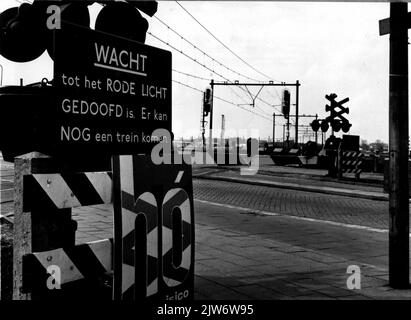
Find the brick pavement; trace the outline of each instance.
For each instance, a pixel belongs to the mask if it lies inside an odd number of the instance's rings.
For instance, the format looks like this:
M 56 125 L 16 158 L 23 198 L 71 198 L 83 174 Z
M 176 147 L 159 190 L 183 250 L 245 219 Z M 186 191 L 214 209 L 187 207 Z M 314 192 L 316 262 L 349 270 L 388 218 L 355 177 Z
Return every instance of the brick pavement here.
M 278 213 L 339 222 L 344 223 L 361 225 L 378 228 L 388 228 L 388 202 L 332 195 L 310 192 L 283 189 L 229 182 L 202 180 L 194 180 L 194 194 L 196 198 L 215 202 L 241 206 Z
M 332 227 L 314 223 L 290 221 L 288 217 L 279 216 L 271 217 L 239 217 L 240 211 L 233 209 L 197 204 L 197 244 L 196 273 L 199 284 L 205 284 L 206 290 L 200 285 L 196 289 L 200 298 L 218 299 L 221 291 L 227 300 L 232 292 L 234 299 L 238 297 L 253 299 L 380 299 L 411 298 L 411 290 L 394 290 L 388 287 L 386 235 L 367 231 L 351 230 L 343 230 L 339 227 Z M 361 268 L 361 290 L 348 290 L 346 283 L 349 274 L 346 273 L 348 265 L 356 265 Z M 259 230 L 258 234 L 253 234 L 253 230 Z M 213 281 L 216 287 L 211 291 Z M 214 213 L 209 215 L 210 209 Z

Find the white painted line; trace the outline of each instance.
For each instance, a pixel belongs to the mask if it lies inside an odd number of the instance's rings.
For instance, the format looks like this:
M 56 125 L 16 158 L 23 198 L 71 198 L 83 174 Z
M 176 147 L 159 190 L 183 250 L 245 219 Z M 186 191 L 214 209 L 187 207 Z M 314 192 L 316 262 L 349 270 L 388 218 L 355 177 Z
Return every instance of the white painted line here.
M 249 208 L 243 207 L 224 204 L 212 202 L 204 200 L 195 199 L 193 200 L 201 203 L 213 205 L 227 208 L 240 210 L 245 211 L 252 211 L 259 214 L 270 216 L 280 216 L 282 217 L 296 220 L 313 222 L 326 224 L 336 226 L 348 228 L 353 229 L 358 229 L 372 232 L 383 233 L 387 233 L 390 231 L 387 229 L 374 228 L 365 226 L 350 224 L 342 223 L 333 221 L 316 219 L 304 217 L 295 216 L 276 213 Z M 411 238 L 411 233 L 409 235 Z
M 129 70 L 124 69 L 107 65 L 98 63 L 94 63 L 94 66 L 101 68 L 117 71 L 123 72 L 126 73 L 138 75 L 143 76 L 147 76 L 147 74 L 146 73 Z
M 181 180 L 183 176 L 184 172 L 185 171 L 179 171 L 179 172 L 176 178 L 175 183 L 179 183 Z

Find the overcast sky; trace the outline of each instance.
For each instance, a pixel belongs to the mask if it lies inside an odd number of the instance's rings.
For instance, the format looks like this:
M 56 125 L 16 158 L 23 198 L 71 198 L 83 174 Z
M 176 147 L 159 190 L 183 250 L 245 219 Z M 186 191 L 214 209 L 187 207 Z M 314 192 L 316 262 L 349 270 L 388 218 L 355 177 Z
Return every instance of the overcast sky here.
M 350 110 L 348 118 L 352 124 L 351 134 L 357 134 L 370 142 L 379 139 L 388 142 L 388 72 L 389 36 L 379 36 L 378 21 L 389 16 L 389 3 L 305 3 L 283 2 L 210 2 L 184 1 L 180 3 L 213 34 L 250 65 L 276 82 L 280 81 L 291 82 L 300 81 L 300 114 L 318 114 L 320 118 L 325 117 L 326 94 L 337 93 L 338 100 L 349 96 L 350 100 L 346 105 Z M 235 104 L 230 104 L 216 99 L 214 103 L 214 128 L 220 128 L 222 113 L 226 118 L 226 129 L 245 130 L 259 129 L 261 138 L 272 137 L 272 113 L 279 113 L 279 107 L 282 88 L 264 87 L 259 96 L 263 101 L 257 100 L 254 108 L 248 105 L 251 101 L 249 95 L 238 87 L 216 87 L 215 95 Z M 236 57 L 220 44 L 198 24 L 197 24 L 175 1 L 160 1 L 156 16 L 203 51 L 229 68 L 247 77 L 261 81 L 270 80 L 254 70 Z M 250 81 L 213 61 L 190 45 L 154 18 L 147 18 L 150 24 L 149 31 L 220 75 L 213 73 L 147 34 L 147 44 L 170 50 L 173 54 L 173 69 L 205 79 L 223 80 L 219 75 L 231 80 Z M 173 130 L 176 137 L 200 135 L 200 115 L 202 93 L 173 82 Z M 3 84 L 18 84 L 20 77 L 27 83 L 39 81 L 44 77 L 52 78 L 52 61 L 46 53 L 34 62 L 21 64 L 10 62 L 0 56 L 0 64 L 4 67 Z M 202 80 L 173 72 L 173 79 L 197 89 L 204 90 L 209 84 L 209 80 Z M 20 4 L 15 0 L 1 0 L 0 11 Z M 276 138 L 282 137 L 283 117 L 277 116 Z M 292 102 L 295 103 L 295 89 L 289 86 Z M 92 12 L 93 18 L 98 12 L 100 5 L 93 5 Z M 301 119 L 299 124 L 308 124 L 312 119 Z M 259 88 L 249 88 L 254 95 Z M 254 113 L 244 111 L 236 104 L 244 104 L 240 106 Z M 295 112 L 292 105 L 291 114 Z

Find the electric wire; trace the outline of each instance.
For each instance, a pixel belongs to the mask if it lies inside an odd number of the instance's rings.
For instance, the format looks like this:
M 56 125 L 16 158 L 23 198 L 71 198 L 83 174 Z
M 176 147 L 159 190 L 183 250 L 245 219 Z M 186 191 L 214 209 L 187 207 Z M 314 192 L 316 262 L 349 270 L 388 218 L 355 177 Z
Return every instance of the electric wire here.
M 169 29 L 183 40 L 189 44 L 195 49 L 199 51 L 210 59 L 218 64 L 222 67 L 240 76 L 252 81 L 259 82 L 263 82 L 250 77 L 249 77 L 239 72 L 234 70 L 218 60 L 214 58 L 201 49 L 199 47 L 188 40 L 162 20 L 159 17 L 155 16 L 153 17 Z
M 210 31 L 193 16 L 190 12 L 177 1 L 175 1 L 191 18 L 195 21 L 209 34 L 218 42 L 241 61 L 256 72 L 270 80 L 274 80 L 272 78 L 258 70 L 242 58 L 226 45 L 220 40 Z
M 248 112 L 258 116 L 262 118 L 271 122 L 273 120 L 270 118 L 268 118 L 263 115 L 260 114 L 248 109 L 244 108 L 241 106 L 230 101 L 215 95 L 213 95 L 213 98 L 217 99 L 226 103 L 242 109 Z M 198 92 L 203 93 L 203 90 L 196 88 L 192 86 L 176 80 L 171 80 L 174 82 L 181 85 L 189 88 L 193 90 Z

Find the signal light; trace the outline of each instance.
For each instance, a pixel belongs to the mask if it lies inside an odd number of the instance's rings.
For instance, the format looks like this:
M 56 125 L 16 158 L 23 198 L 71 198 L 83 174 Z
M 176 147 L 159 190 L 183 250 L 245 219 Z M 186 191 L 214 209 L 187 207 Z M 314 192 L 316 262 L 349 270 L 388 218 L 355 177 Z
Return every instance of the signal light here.
M 204 93 L 203 102 L 203 110 L 204 116 L 208 116 L 211 110 L 212 98 L 212 92 L 210 88 L 207 88 Z
M 81 26 L 88 29 L 90 28 L 90 16 L 87 3 L 79 3 L 71 3 L 59 5 L 60 9 L 60 16 L 61 22 L 60 29 L 66 31 L 76 26 Z M 47 47 L 47 51 L 52 59 L 54 59 L 54 34 L 51 29 L 47 34 L 48 36 Z
M 348 133 L 352 125 L 352 123 L 351 125 L 348 121 L 344 121 L 346 122 L 343 122 L 341 126 L 342 130 L 344 133 Z
M 131 4 L 124 2 L 115 2 L 106 4 L 97 17 L 95 25 L 95 30 L 105 32 L 123 37 L 143 43 L 145 42 L 146 34 L 148 27 L 148 23 L 146 19 L 142 17 L 139 11 Z
M 327 132 L 328 128 L 329 130 L 329 125 L 327 121 L 322 121 L 321 124 L 321 131 L 323 132 Z
M 43 27 L 40 21 L 36 19 L 37 13 L 34 7 L 28 3 L 24 3 L 19 7 L 13 7 L 6 10 L 0 14 L 0 27 L 1 31 L 0 36 L 0 54 L 7 59 L 16 62 L 27 62 L 38 58 L 45 50 L 45 26 Z
M 341 128 L 341 122 L 339 120 L 333 119 L 335 120 L 332 120 L 331 124 L 332 128 L 335 132 L 339 132 Z
M 282 113 L 283 113 L 285 119 L 288 119 L 290 110 L 290 93 L 288 90 L 284 90 L 283 93 L 282 109 Z
M 138 9 L 147 15 L 151 17 L 157 12 L 158 7 L 158 3 L 155 1 L 132 1 L 132 4 Z M 129 2 L 130 2 L 130 0 L 126 0 Z
M 47 27 L 51 14 L 47 13 L 47 9 L 52 3 L 60 8 L 60 22 L 59 27 L 64 30 L 68 29 L 73 25 L 80 25 L 89 28 L 90 22 L 90 17 L 86 3 L 75 3 L 55 4 L 55 2 L 35 0 L 32 4 L 24 3 L 19 7 L 14 7 L 6 10 L 0 14 L 0 54 L 7 59 L 16 62 L 28 62 L 36 59 L 41 56 L 46 49 L 52 59 L 53 57 L 53 31 Z
M 319 120 L 314 120 L 313 122 L 312 120 L 311 126 L 313 131 L 316 132 L 318 131 L 320 127 L 320 123 Z

